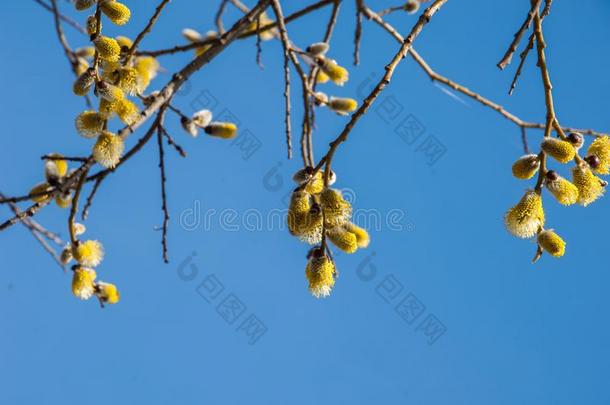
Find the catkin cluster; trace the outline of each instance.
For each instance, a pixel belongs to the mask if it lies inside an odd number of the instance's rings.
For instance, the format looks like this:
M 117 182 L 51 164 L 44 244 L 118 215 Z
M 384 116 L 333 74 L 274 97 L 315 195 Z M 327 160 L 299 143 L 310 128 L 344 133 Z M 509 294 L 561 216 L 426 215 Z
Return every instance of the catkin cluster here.
M 355 252 L 360 248 L 365 248 L 369 245 L 370 239 L 367 231 L 351 222 L 352 212 L 352 206 L 344 197 L 341 191 L 330 187 L 336 182 L 336 176 L 331 171 L 329 180 L 325 185 L 324 174 L 308 166 L 296 172 L 293 178 L 298 185 L 291 195 L 287 219 L 289 232 L 304 242 L 315 246 L 310 252 L 306 269 L 306 276 L 309 282 L 309 291 L 316 297 L 325 297 L 330 294 L 337 274 L 327 241 L 329 241 L 343 252 L 351 254 Z
M 96 139 L 92 152 L 95 161 L 106 168 L 114 168 L 120 161 L 124 148 L 124 141 L 121 137 L 108 129 L 109 120 L 117 117 L 124 125 L 132 125 L 140 118 L 140 109 L 135 100 L 143 94 L 158 72 L 160 66 L 155 58 L 148 56 L 133 56 L 132 48 L 133 43 L 129 38 L 122 36 L 111 38 L 102 34 L 102 19 L 96 18 L 96 13 L 87 18 L 87 29 L 91 39 L 91 45 L 76 49 L 78 59 L 79 75 L 73 86 L 73 92 L 79 96 L 88 96 L 92 90 L 97 99 L 97 109 L 82 112 L 75 119 L 76 130 L 83 137 Z M 128 7 L 118 1 L 110 0 L 101 0 L 97 1 L 79 1 L 75 3 L 77 10 L 87 10 L 96 4 L 104 16 L 114 24 L 123 25 L 129 21 L 131 13 Z
M 536 236 L 538 246 L 534 261 L 538 260 L 544 252 L 556 257 L 564 256 L 566 243 L 553 229 L 545 230 L 545 215 L 542 202 L 542 188 L 546 189 L 556 201 L 563 205 L 579 204 L 586 207 L 604 194 L 607 183 L 596 175 L 610 175 L 610 136 L 598 136 L 589 146 L 583 159 L 578 153 L 584 145 L 584 136 L 578 133 L 571 133 L 567 136 L 560 134 L 559 138 L 545 137 L 541 143 L 541 150 L 539 154 L 528 154 L 521 157 L 512 165 L 512 172 L 515 178 L 526 180 L 531 179 L 538 174 L 538 181 L 536 187 L 527 191 L 520 201 L 505 214 L 505 225 L 510 233 L 521 238 L 531 238 Z M 547 169 L 547 156 L 562 164 L 575 163 L 571 170 L 571 181 L 561 176 L 557 171 Z M 544 173 L 540 168 L 545 166 Z
M 65 247 L 61 254 L 60 259 L 64 265 L 68 264 L 74 260 L 78 263 L 72 266 L 73 275 L 72 282 L 72 293 L 77 297 L 83 300 L 87 300 L 95 295 L 99 300 L 102 305 L 107 304 L 114 304 L 118 302 L 120 297 L 117 287 L 113 284 L 100 281 L 96 281 L 97 274 L 94 268 L 100 264 L 104 257 L 104 250 L 102 244 L 96 240 L 77 240 Z M 76 236 L 82 235 L 86 230 L 85 226 L 78 223 L 74 223 L 71 231 Z

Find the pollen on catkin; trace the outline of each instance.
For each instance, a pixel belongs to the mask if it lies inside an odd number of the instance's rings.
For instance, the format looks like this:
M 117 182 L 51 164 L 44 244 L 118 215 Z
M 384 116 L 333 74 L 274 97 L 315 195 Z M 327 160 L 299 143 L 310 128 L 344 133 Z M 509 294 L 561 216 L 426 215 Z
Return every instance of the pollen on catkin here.
M 535 235 L 540 228 L 544 226 L 545 219 L 541 196 L 533 190 L 528 190 L 521 199 L 518 204 L 508 210 L 505 216 L 505 224 L 508 231 L 515 236 L 521 238 L 529 238 Z
M 552 230 L 546 230 L 539 233 L 537 238 L 538 244 L 542 249 L 551 255 L 555 257 L 560 257 L 564 255 L 565 251 L 565 243 L 563 239 Z
M 342 194 L 339 190 L 328 188 L 323 191 L 320 195 L 320 201 L 323 211 L 326 226 L 331 227 L 342 225 L 350 220 L 352 212 L 352 208 L 348 201 L 343 198 Z
M 594 156 L 598 158 L 599 162 L 595 168 L 592 167 L 592 171 L 599 174 L 606 175 L 610 174 L 610 137 L 606 135 L 596 138 L 591 144 L 588 149 L 587 154 L 589 156 Z
M 100 36 L 93 40 L 94 45 L 97 51 L 100 58 L 108 61 L 115 62 L 119 60 L 120 56 L 121 48 L 117 41 L 113 38 L 108 37 L 104 36 Z
M 81 299 L 86 300 L 92 297 L 95 291 L 95 286 L 94 281 L 96 277 L 96 272 L 92 269 L 84 267 L 79 267 L 74 270 L 73 274 L 72 285 L 72 294 Z
M 605 190 L 600 179 L 591 172 L 591 170 L 586 163 L 582 163 L 572 169 L 573 183 L 578 188 L 579 194 L 578 203 L 581 205 L 586 206 L 593 202 L 603 195 Z
M 91 267 L 95 267 L 99 265 L 103 259 L 104 255 L 103 247 L 99 241 L 95 240 L 88 240 L 86 241 L 79 241 L 74 245 L 72 247 L 72 254 L 75 260 L 81 265 Z
M 540 162 L 536 154 L 528 154 L 519 158 L 512 166 L 512 170 L 513 176 L 519 179 L 531 179 L 537 172 L 540 166 Z
M 124 92 L 118 87 L 107 83 L 102 81 L 97 84 L 97 90 L 99 95 L 111 103 L 119 102 L 125 98 Z
M 312 178 L 311 175 L 305 187 L 306 191 L 312 194 L 317 194 L 321 193 L 324 189 L 324 174 L 322 170 L 318 170 Z
M 118 102 L 111 102 L 103 98 L 100 98 L 99 107 L 99 111 L 105 119 L 107 119 L 111 118 L 113 114 L 115 114 L 118 110 Z
M 566 163 L 575 158 L 576 152 L 573 145 L 569 142 L 554 138 L 546 137 L 541 144 L 541 148 L 544 152 L 558 161 L 562 163 Z
M 229 139 L 233 138 L 237 136 L 237 127 L 234 123 L 224 122 L 212 122 L 203 129 L 209 135 L 225 139 Z
M 292 193 L 289 206 L 289 213 L 300 214 L 306 214 L 311 209 L 312 205 L 312 198 L 310 194 L 304 190 L 297 189 Z
M 127 125 L 131 125 L 135 123 L 139 119 L 140 115 L 140 111 L 136 104 L 129 100 L 125 98 L 117 102 L 115 110 L 119 118 L 123 123 Z
M 42 203 L 48 201 L 51 197 L 50 193 L 46 193 L 50 187 L 49 183 L 45 183 L 41 183 L 35 186 L 30 190 L 29 195 L 31 200 L 36 203 Z
M 545 174 L 544 184 L 548 191 L 555 197 L 557 201 L 563 205 L 570 205 L 574 204 L 578 201 L 579 191 L 575 185 L 566 179 L 560 176 L 554 171 L 550 170 Z
M 294 216 L 289 213 L 288 220 L 288 228 L 291 234 L 298 237 L 302 241 L 309 244 L 316 244 L 320 242 L 322 238 L 323 220 L 322 212 L 320 206 L 315 203 L 307 213 L 294 213 Z
M 104 114 L 94 111 L 84 111 L 76 117 L 75 121 L 75 125 L 78 133 L 82 136 L 86 138 L 91 138 L 96 136 L 102 132 L 104 127 L 105 119 Z
M 85 96 L 89 91 L 95 81 L 96 74 L 94 68 L 89 68 L 82 74 L 77 78 L 73 85 L 73 91 L 75 95 L 81 96 Z
M 321 298 L 329 296 L 335 283 L 335 265 L 327 256 L 320 251 L 317 251 L 307 263 L 305 274 L 309 284 L 309 290 L 312 295 L 317 298 Z
M 358 103 L 357 101 L 351 98 L 346 98 L 330 97 L 328 103 L 328 107 L 335 112 L 340 115 L 347 115 L 352 112 L 356 110 Z
M 316 77 L 316 83 L 321 84 L 328 82 L 330 79 L 328 75 L 321 70 L 319 70 Z
M 317 57 L 316 60 L 321 69 L 330 79 L 334 83 L 342 87 L 349 79 L 349 72 L 343 67 L 338 65 L 336 61 L 332 59 L 323 57 Z
M 110 304 L 114 304 L 118 303 L 120 299 L 120 295 L 117 288 L 114 284 L 103 282 L 97 282 L 97 291 L 96 293 L 99 299 L 104 303 Z
M 343 226 L 347 231 L 352 233 L 356 236 L 357 242 L 359 248 L 367 248 L 370 242 L 370 237 L 368 233 L 365 229 L 358 226 L 353 223 L 349 222 L 343 225 Z
M 156 76 L 160 66 L 157 60 L 153 57 L 144 56 L 146 57 L 137 57 L 134 62 L 134 67 L 138 74 L 138 92 L 143 93 L 149 85 L 150 83 Z
M 98 138 L 96 143 L 93 148 L 93 156 L 96 162 L 107 168 L 114 168 L 119 162 L 124 149 L 124 143 L 121 137 L 109 131 L 104 131 Z
M 125 25 L 129 20 L 131 16 L 131 12 L 129 8 L 125 5 L 117 1 L 111 0 L 101 0 L 100 5 L 101 10 L 111 21 L 117 25 Z
M 332 228 L 327 231 L 327 236 L 330 241 L 336 246 L 343 251 L 350 254 L 356 252 L 358 248 L 358 243 L 357 238 L 355 234 L 346 230 L 343 226 L 337 226 Z
M 136 69 L 132 68 L 120 68 L 117 72 L 117 78 L 116 85 L 127 94 L 134 95 L 137 93 L 138 87 L 138 73 Z

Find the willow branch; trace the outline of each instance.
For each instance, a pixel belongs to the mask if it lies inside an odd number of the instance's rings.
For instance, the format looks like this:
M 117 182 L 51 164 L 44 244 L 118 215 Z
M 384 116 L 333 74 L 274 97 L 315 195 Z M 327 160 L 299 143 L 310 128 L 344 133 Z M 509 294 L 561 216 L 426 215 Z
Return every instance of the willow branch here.
M 414 41 L 421 32 L 423 28 L 437 12 L 448 0 L 436 0 L 420 17 L 417 22 L 403 42 L 399 50 L 390 62 L 385 68 L 385 73 L 381 79 L 371 92 L 363 101 L 343 130 L 337 138 L 330 143 L 330 147 L 326 155 L 320 161 L 314 170 L 318 172 L 324 163 L 326 167 L 324 178 L 327 186 L 330 178 L 332 158 L 340 144 L 346 141 L 351 131 L 358 121 L 368 110 L 379 95 L 390 82 L 396 68 L 405 57 L 411 48 Z

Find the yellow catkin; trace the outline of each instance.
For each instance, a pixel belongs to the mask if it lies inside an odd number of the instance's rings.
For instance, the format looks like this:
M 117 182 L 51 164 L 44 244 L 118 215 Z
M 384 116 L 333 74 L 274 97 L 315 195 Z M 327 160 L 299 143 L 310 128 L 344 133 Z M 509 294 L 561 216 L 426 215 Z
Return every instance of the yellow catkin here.
M 540 162 L 537 155 L 533 154 L 529 154 L 521 157 L 512 165 L 512 170 L 513 176 L 519 179 L 531 179 L 537 172 L 540 166 Z
M 49 193 L 45 193 L 51 186 L 47 183 L 40 183 L 32 188 L 30 191 L 29 196 L 31 196 L 31 200 L 36 203 L 42 203 L 50 200 L 51 196 Z
M 591 169 L 598 174 L 606 175 L 610 174 L 610 136 L 605 135 L 596 138 L 591 144 L 587 152 L 588 156 L 596 156 L 599 160 L 599 164 L 594 168 Z
M 351 98 L 341 98 L 331 97 L 327 104 L 329 108 L 335 112 L 340 115 L 347 115 L 352 112 L 356 110 L 358 103 L 357 101 Z
M 72 246 L 72 254 L 75 260 L 81 265 L 91 267 L 95 267 L 99 265 L 103 259 L 104 253 L 103 247 L 99 241 L 95 240 L 89 240 L 85 241 L 80 241 L 76 243 L 76 245 Z
M 358 226 L 350 222 L 347 223 L 342 226 L 348 231 L 352 233 L 356 236 L 357 242 L 359 248 L 367 248 L 370 242 L 370 237 L 368 233 L 365 229 Z
M 77 64 L 75 68 L 75 71 L 76 75 L 80 77 L 83 74 L 90 68 L 89 62 L 85 59 L 81 57 L 77 57 Z
M 106 119 L 111 118 L 113 114 L 117 112 L 119 103 L 117 102 L 111 102 L 103 98 L 100 98 L 99 109 L 100 114 L 102 114 Z
M 322 84 L 328 82 L 330 79 L 328 75 L 321 70 L 319 70 L 316 78 L 316 82 L 320 84 Z
M 324 176 L 323 171 L 319 170 L 307 183 L 305 187 L 306 191 L 312 194 L 317 194 L 321 193 L 324 189 Z
M 578 203 L 581 205 L 586 206 L 595 201 L 604 194 L 605 189 L 601 182 L 601 180 L 591 172 L 590 168 L 584 163 L 578 165 L 572 169 L 573 183 L 578 188 L 579 194 Z
M 103 82 L 99 82 L 97 86 L 98 94 L 103 98 L 112 103 L 122 101 L 125 97 L 124 93 L 119 87 Z
M 343 198 L 342 193 L 338 190 L 329 188 L 323 191 L 320 195 L 320 202 L 323 210 L 325 223 L 329 228 L 345 224 L 351 218 L 352 208 L 350 204 Z
M 73 85 L 73 91 L 75 95 L 81 96 L 85 96 L 89 91 L 95 81 L 95 69 L 89 68 L 82 74 L 77 78 Z
M 224 122 L 213 122 L 205 127 L 204 131 L 209 135 L 225 139 L 229 139 L 237 137 L 237 127 L 234 123 Z
M 114 168 L 119 162 L 124 149 L 124 143 L 121 137 L 109 131 L 104 131 L 98 138 L 96 143 L 93 148 L 93 156 L 96 162 L 107 168 Z
M 577 187 L 572 183 L 566 179 L 556 174 L 553 179 L 546 178 L 544 184 L 548 191 L 555 197 L 557 201 L 563 205 L 570 205 L 574 204 L 578 201 L 579 195 L 579 191 Z
M 143 93 L 149 85 L 151 81 L 155 78 L 160 67 L 158 62 L 155 58 L 146 56 L 144 57 L 139 57 L 135 59 L 134 66 L 138 74 L 138 92 Z
M 104 36 L 98 36 L 93 42 L 100 58 L 108 61 L 115 62 L 119 60 L 120 56 L 121 48 L 117 41 L 113 38 L 108 37 Z
M 257 28 L 262 28 L 266 25 L 273 23 L 273 22 L 268 16 L 265 12 L 264 12 L 259 15 L 258 21 L 251 23 L 248 29 L 248 32 L 256 32 Z M 278 32 L 277 28 L 273 28 L 267 29 L 259 34 L 262 41 L 267 41 L 273 39 Z
M 116 85 L 127 94 L 134 95 L 137 93 L 138 87 L 138 73 L 136 69 L 132 68 L 120 68 L 116 73 Z
M 58 207 L 65 209 L 71 207 L 72 203 L 72 196 L 68 191 L 67 193 L 59 194 L 56 196 L 55 201 Z
M 68 168 L 68 162 L 63 159 L 50 159 L 45 162 L 45 177 L 48 182 L 52 184 L 60 180 L 67 174 Z M 48 156 L 55 158 L 59 158 L 63 157 L 61 154 L 53 153 Z
M 545 219 L 541 196 L 533 190 L 528 190 L 517 205 L 509 209 L 505 215 L 505 224 L 508 231 L 515 236 L 522 238 L 529 238 L 535 235 L 540 228 L 544 226 Z
M 123 36 L 118 36 L 114 39 L 116 39 L 122 50 L 128 50 L 132 47 L 133 43 L 133 42 L 130 38 Z
M 120 295 L 118 289 L 114 284 L 102 282 L 98 282 L 97 287 L 98 291 L 97 294 L 100 300 L 104 303 L 110 304 L 114 304 L 118 303 L 120 299 Z
M 555 257 L 560 257 L 564 255 L 565 251 L 565 243 L 563 239 L 552 230 L 546 230 L 539 233 L 537 240 L 540 247 L 545 251 L 551 255 Z
M 100 8 L 103 13 L 114 23 L 118 25 L 123 25 L 127 24 L 131 16 L 131 12 L 129 8 L 123 4 L 117 1 L 111 0 L 101 0 L 100 4 Z
M 325 255 L 318 253 L 311 258 L 307 264 L 305 273 L 309 284 L 309 290 L 312 295 L 317 298 L 321 298 L 329 296 L 335 283 L 335 267 L 333 262 Z
M 569 142 L 554 138 L 547 137 L 541 142 L 541 147 L 544 152 L 558 161 L 562 163 L 566 163 L 570 161 L 575 158 L 576 151 L 573 145 Z
M 357 238 L 355 234 L 346 230 L 343 226 L 332 227 L 327 233 L 327 238 L 336 246 L 343 251 L 350 254 L 356 252 L 358 248 L 358 243 Z
M 302 213 L 289 210 L 288 217 L 288 227 L 291 234 L 298 237 L 302 241 L 309 244 L 315 244 L 320 242 L 322 238 L 323 219 L 321 210 L 318 205 L 313 205 L 310 210 L 305 213 Z
M 349 80 L 349 73 L 346 69 L 339 65 L 332 59 L 327 58 L 323 57 L 317 57 L 318 64 L 324 73 L 328 76 L 331 81 L 337 85 L 342 86 Z
M 78 133 L 82 136 L 86 138 L 91 138 L 96 136 L 102 132 L 104 127 L 105 118 L 104 114 L 94 111 L 84 111 L 76 117 L 75 121 L 75 125 Z
M 81 267 L 74 270 L 73 274 L 72 285 L 72 294 L 81 299 L 86 300 L 92 297 L 95 291 L 95 286 L 94 281 L 96 277 L 96 272 L 92 269 Z
M 135 123 L 139 119 L 140 115 L 140 111 L 136 104 L 131 101 L 127 99 L 121 99 L 117 104 L 115 109 L 118 116 L 121 121 L 127 125 L 131 125 Z

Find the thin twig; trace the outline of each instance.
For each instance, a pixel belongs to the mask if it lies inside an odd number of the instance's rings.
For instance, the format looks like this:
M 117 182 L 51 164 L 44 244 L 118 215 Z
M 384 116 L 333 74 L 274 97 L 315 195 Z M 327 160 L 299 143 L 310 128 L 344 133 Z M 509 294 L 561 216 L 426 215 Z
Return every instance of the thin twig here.
M 370 93 L 363 101 L 359 108 L 353 113 L 350 120 L 336 139 L 330 143 L 330 147 L 326 155 L 321 159 L 316 167 L 314 172 L 319 171 L 322 165 L 326 164 L 324 179 L 325 184 L 327 186 L 330 178 L 332 158 L 340 144 L 346 141 L 351 131 L 358 121 L 368 110 L 372 104 L 390 82 L 396 68 L 405 57 L 411 48 L 414 41 L 421 32 L 423 28 L 437 12 L 448 0 L 436 0 L 419 18 L 417 22 L 403 42 L 399 50 L 389 63 L 385 68 L 385 73 L 378 83 Z
M 87 31 L 82 26 L 72 19 L 61 13 L 58 13 L 60 19 L 65 22 L 70 26 L 75 29 L 81 33 L 85 35 L 87 35 Z M 54 13 L 53 8 L 43 1 L 41 0 L 34 0 L 34 1 L 48 11 Z
M 143 39 L 151 30 L 154 25 L 157 21 L 164 7 L 168 4 L 170 0 L 161 0 L 154 13 L 143 30 L 139 33 L 133 43 L 126 56 L 126 60 L 129 61 L 133 56 L 136 50 L 140 43 Z
M 279 29 L 281 41 L 283 46 L 284 64 L 284 75 L 285 85 L 284 89 L 285 107 L 285 126 L 287 150 L 287 158 L 292 159 L 291 123 L 291 111 L 290 88 L 290 45 L 282 11 L 278 0 L 273 0 L 272 5 L 274 12 L 279 23 Z
M 172 136 L 170 135 L 164 126 L 160 126 L 161 129 L 166 139 L 168 144 L 174 148 L 183 158 L 184 158 L 188 157 L 183 147 L 176 143 Z
M 513 40 L 509 46 L 503 57 L 497 65 L 501 69 L 503 69 L 511 63 L 512 57 L 518 46 L 526 30 L 530 27 L 534 17 L 534 15 L 538 10 L 543 0 L 532 0 L 530 10 L 525 20 L 520 28 L 514 36 Z
M 161 180 L 162 212 L 163 211 L 162 240 L 162 253 L 164 262 L 169 263 L 168 257 L 167 238 L 167 231 L 169 219 L 169 215 L 167 205 L 166 180 L 165 161 L 164 155 L 162 122 L 164 113 L 160 113 L 159 124 L 157 127 L 157 140 L 159 156 L 159 164 Z

